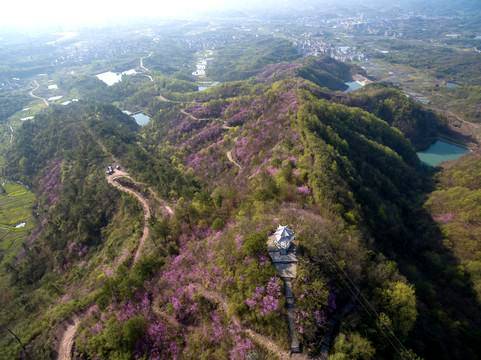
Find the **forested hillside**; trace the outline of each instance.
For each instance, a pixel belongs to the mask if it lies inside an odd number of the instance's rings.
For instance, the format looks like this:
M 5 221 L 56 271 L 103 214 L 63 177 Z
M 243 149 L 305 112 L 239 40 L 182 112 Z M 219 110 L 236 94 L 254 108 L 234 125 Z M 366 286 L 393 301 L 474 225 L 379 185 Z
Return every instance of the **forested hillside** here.
M 468 274 L 472 283 L 478 299 L 481 295 L 480 246 L 480 225 L 478 220 L 481 209 L 481 200 L 480 196 L 481 184 L 479 180 L 481 175 L 481 163 L 478 155 L 474 155 L 464 159 L 453 165 L 437 176 L 438 184 L 437 189 L 430 195 L 426 205 L 427 209 L 432 213 L 434 219 L 439 225 L 441 229 L 444 243 L 459 259 L 458 271 Z
M 359 92 L 351 94 L 344 102 L 349 105 L 359 107 L 374 114 L 385 121 L 392 126 L 398 128 L 412 143 L 415 148 L 423 148 L 427 146 L 436 138 L 441 134 L 447 135 L 449 132 L 446 122 L 442 117 L 434 112 L 422 107 L 420 104 L 411 99 L 400 90 L 383 85 L 371 85 Z
M 31 185 L 38 198 L 34 211 L 38 224 L 20 252 L 4 265 L 8 282 L 2 285 L 2 298 L 8 306 L 1 310 L 1 320 L 22 339 L 2 338 L 3 358 L 8 359 L 27 354 L 36 359 L 56 358 L 64 329 L 73 321 L 77 324 L 73 352 L 76 359 L 227 359 L 270 359 L 288 354 L 288 333 L 282 285 L 267 254 L 266 237 L 281 223 L 294 228 L 298 249 L 298 275 L 292 284 L 297 306 L 295 323 L 305 355 L 333 359 L 477 359 L 480 349 L 479 265 L 472 250 L 476 247 L 476 177 L 458 176 L 463 167 L 475 167 L 476 160 L 466 160 L 433 180 L 433 172 L 420 163 L 414 149 L 442 131 L 444 124 L 435 114 L 413 103 L 396 90 L 385 87 L 372 87 L 353 95 L 337 93 L 358 69 L 327 59 L 263 66 L 275 60 L 289 60 L 293 52 L 287 48 L 280 59 L 262 50 L 251 66 L 245 68 L 240 60 L 228 78 L 244 78 L 243 74 L 257 75 L 244 81 L 228 82 L 199 93 L 173 87 L 177 82 L 164 82 L 163 86 L 145 85 L 145 94 L 156 93 L 149 108 L 156 111 L 150 124 L 140 129 L 133 120 L 112 106 L 86 102 L 48 109 L 21 127 L 7 155 L 7 176 Z M 104 168 L 113 162 L 129 173 L 116 188 L 129 187 L 136 197 L 145 198 L 154 215 L 147 217 L 134 198 L 115 189 Z M 148 231 L 147 244 L 137 261 L 133 255 L 142 232 L 142 210 Z M 213 70 L 221 72 L 225 65 L 218 62 Z

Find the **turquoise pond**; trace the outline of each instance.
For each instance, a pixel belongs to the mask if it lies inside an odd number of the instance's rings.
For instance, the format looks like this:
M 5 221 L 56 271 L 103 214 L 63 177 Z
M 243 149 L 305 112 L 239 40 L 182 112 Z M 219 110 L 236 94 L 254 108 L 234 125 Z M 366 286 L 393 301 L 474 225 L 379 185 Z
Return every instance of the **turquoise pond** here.
M 142 113 L 138 113 L 138 114 L 133 115 L 133 117 L 137 123 L 138 125 L 143 126 L 147 125 L 149 123 L 150 119 L 150 117 Z
M 352 82 L 347 82 L 345 83 L 348 87 L 347 91 L 346 89 L 345 92 L 347 93 L 355 91 L 362 88 L 363 86 L 364 85 L 357 81 L 350 81 Z
M 431 166 L 437 166 L 443 162 L 451 160 L 455 160 L 459 158 L 465 154 L 469 152 L 469 150 L 461 146 L 441 140 L 437 140 L 436 142 L 432 144 L 429 148 L 423 151 L 417 153 L 420 160 L 425 163 Z

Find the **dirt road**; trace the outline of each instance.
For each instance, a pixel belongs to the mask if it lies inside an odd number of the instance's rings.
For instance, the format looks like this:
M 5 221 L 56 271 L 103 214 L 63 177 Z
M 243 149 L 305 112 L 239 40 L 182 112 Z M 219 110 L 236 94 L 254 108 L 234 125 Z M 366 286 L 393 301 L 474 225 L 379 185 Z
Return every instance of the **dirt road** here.
M 273 341 L 267 337 L 256 332 L 254 330 L 242 327 L 240 320 L 235 314 L 231 318 L 232 323 L 237 327 L 256 343 L 281 360 L 290 360 L 292 359 L 307 360 L 308 356 L 301 354 L 291 354 L 281 348 Z M 220 305 L 225 314 L 229 314 L 229 310 L 227 302 L 220 293 L 208 290 L 201 286 L 195 286 L 199 293 L 207 299 Z
M 227 151 L 226 154 L 227 157 L 230 162 L 236 166 L 241 170 L 242 170 L 242 168 L 240 164 L 235 160 L 234 159 L 232 153 L 232 151 Z
M 61 340 L 58 352 L 58 360 L 72 360 L 72 349 L 75 335 L 80 324 L 80 320 L 77 316 L 73 318 L 73 323 L 68 325 Z
M 124 186 L 115 180 L 122 178 L 126 178 L 135 183 L 135 181 L 131 178 L 129 174 L 123 171 L 117 170 L 112 175 L 108 175 L 107 178 L 108 183 L 121 191 L 129 194 L 135 197 L 141 204 L 143 209 L 144 215 L 144 224 L 142 236 L 139 241 L 134 257 L 133 263 L 135 264 L 139 259 L 141 255 L 145 242 L 148 238 L 150 233 L 149 225 L 149 221 L 151 217 L 151 212 L 150 207 L 148 201 L 142 194 L 135 190 Z
M 36 99 L 38 99 L 42 101 L 46 106 L 50 106 L 49 105 L 48 101 L 44 98 L 36 95 L 34 93 L 39 87 L 40 86 L 36 80 L 34 80 L 34 89 L 32 89 L 29 93 L 30 96 Z
M 122 185 L 117 180 L 121 178 L 129 179 L 130 181 L 135 182 L 130 176 L 129 174 L 123 171 L 118 170 L 114 173 L 107 176 L 108 183 L 123 192 L 133 196 L 142 204 L 144 215 L 144 223 L 143 232 L 136 250 L 133 260 L 133 265 L 139 260 L 146 241 L 148 239 L 150 232 L 149 225 L 149 221 L 151 217 L 151 212 L 149 204 L 146 198 L 142 194 L 135 190 Z M 58 354 L 58 360 L 72 360 L 72 350 L 75 336 L 81 321 L 80 317 L 76 316 L 73 319 L 73 323 L 68 325 L 68 326 L 64 333 L 59 345 Z M 123 252 L 122 254 L 116 262 L 121 263 L 130 255 L 128 252 Z

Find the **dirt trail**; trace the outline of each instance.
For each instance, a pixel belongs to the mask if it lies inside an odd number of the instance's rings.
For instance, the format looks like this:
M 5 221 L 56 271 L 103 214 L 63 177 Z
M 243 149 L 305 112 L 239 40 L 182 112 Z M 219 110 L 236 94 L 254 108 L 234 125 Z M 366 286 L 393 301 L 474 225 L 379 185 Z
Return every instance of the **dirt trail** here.
M 256 332 L 254 330 L 242 327 L 240 320 L 236 315 L 232 315 L 231 320 L 235 326 L 239 327 L 244 333 L 256 343 L 260 346 L 267 350 L 281 360 L 296 359 L 302 360 L 306 360 L 309 358 L 305 355 L 301 354 L 291 354 L 281 348 L 273 341 L 267 337 Z M 196 288 L 200 293 L 203 296 L 207 299 L 220 305 L 225 314 L 229 313 L 228 305 L 227 302 L 220 293 L 208 290 L 200 286 L 196 286 Z
M 151 217 L 151 212 L 150 207 L 148 201 L 142 194 L 135 190 L 124 186 L 120 184 L 117 180 L 121 178 L 125 178 L 135 183 L 135 182 L 129 175 L 129 174 L 123 171 L 117 170 L 112 174 L 107 176 L 108 183 L 121 191 L 129 194 L 135 197 L 141 204 L 143 208 L 144 216 L 144 224 L 142 236 L 139 241 L 134 257 L 133 263 L 135 264 L 139 259 L 141 255 L 145 242 L 148 238 L 150 233 L 149 225 L 149 221 Z
M 135 197 L 142 204 L 144 215 L 144 223 L 143 232 L 136 250 L 133 260 L 133 265 L 139 260 L 146 241 L 148 239 L 150 232 L 149 225 L 149 221 L 151 217 L 151 211 L 148 201 L 140 192 L 122 185 L 117 180 L 121 178 L 127 179 L 137 184 L 126 171 L 117 170 L 112 174 L 107 176 L 107 182 L 112 186 L 123 192 L 127 193 Z M 80 316 L 75 316 L 73 319 L 73 324 L 70 324 L 65 331 L 59 345 L 58 356 L 58 360 L 71 360 L 71 354 L 75 336 L 81 320 Z M 125 250 L 115 262 L 117 265 L 125 261 L 130 254 Z M 99 143 L 102 148 L 106 150 L 103 144 Z M 168 209 L 171 211 L 170 206 Z
M 158 97 L 159 99 L 160 100 L 166 102 L 172 102 L 172 101 L 166 98 L 161 94 L 160 93 Z
M 161 94 L 160 94 L 156 97 L 160 100 L 164 102 L 167 102 L 177 104 L 199 104 L 199 102 L 193 101 L 181 101 L 171 100 L 166 98 Z
M 155 314 L 167 322 L 172 326 L 176 328 L 180 328 L 183 326 L 177 320 L 174 316 L 172 316 L 161 310 L 157 301 L 157 299 L 154 299 L 152 303 L 152 309 Z
M 234 159 L 232 154 L 232 150 L 230 150 L 226 152 L 226 155 L 229 161 L 239 168 L 241 171 L 242 169 L 242 168 L 240 164 L 235 160 Z
M 164 210 L 163 214 L 168 216 L 172 216 L 174 213 L 173 209 L 169 206 L 165 200 L 161 199 L 157 193 L 150 187 L 148 187 L 148 190 L 153 197 L 157 202 Z
M 112 174 L 107 176 L 107 180 L 110 185 L 121 191 L 129 194 L 135 197 L 142 204 L 144 215 L 144 223 L 143 232 L 136 250 L 133 260 L 134 265 L 140 258 L 144 245 L 150 234 L 149 223 L 151 216 L 151 212 L 149 204 L 146 198 L 142 194 L 135 190 L 122 185 L 117 180 L 121 178 L 128 179 L 135 183 L 135 182 L 127 172 L 117 170 Z M 59 345 L 58 356 L 58 360 L 71 360 L 71 356 L 74 339 L 80 323 L 81 319 L 78 315 L 73 318 L 73 324 L 70 324 L 65 331 Z M 125 261 L 130 254 L 125 250 L 115 262 L 117 265 Z
M 198 118 L 184 110 L 185 109 L 181 109 L 180 112 L 184 115 L 195 121 L 199 121 L 199 118 Z
M 67 329 L 65 331 L 61 340 L 58 352 L 58 360 L 72 360 L 72 349 L 75 335 L 80 324 L 80 320 L 77 316 L 73 318 L 73 323 L 68 325 Z

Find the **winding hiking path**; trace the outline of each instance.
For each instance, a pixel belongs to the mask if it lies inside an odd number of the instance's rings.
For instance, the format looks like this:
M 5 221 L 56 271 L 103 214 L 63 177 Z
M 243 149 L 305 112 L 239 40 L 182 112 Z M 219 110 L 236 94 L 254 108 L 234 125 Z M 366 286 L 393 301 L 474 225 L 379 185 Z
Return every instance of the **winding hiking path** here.
M 164 102 L 174 103 L 175 104 L 198 104 L 201 102 L 193 101 L 181 101 L 171 100 L 166 98 L 161 94 L 160 94 L 156 97 L 160 100 Z
M 80 324 L 80 320 L 77 316 L 73 318 L 73 323 L 68 325 L 66 329 L 60 342 L 58 353 L 58 360 L 72 360 L 72 351 L 75 335 L 77 331 Z
M 145 243 L 149 236 L 150 232 L 149 225 L 149 221 L 151 217 L 151 210 L 147 199 L 139 192 L 131 188 L 124 186 L 117 181 L 122 178 L 130 180 L 135 184 L 137 184 L 126 171 L 116 170 L 113 174 L 107 175 L 106 179 L 109 184 L 117 189 L 134 197 L 141 203 L 144 214 L 144 225 L 142 234 L 133 259 L 133 264 L 137 263 L 142 253 Z M 72 324 L 69 324 L 64 333 L 60 342 L 58 350 L 58 360 L 72 360 L 72 350 L 75 336 L 81 321 L 81 317 L 75 316 Z M 124 251 L 116 261 L 117 265 L 126 260 L 129 255 L 129 251 Z
M 234 325 L 240 328 L 242 332 L 248 336 L 252 340 L 259 345 L 281 360 L 288 360 L 292 359 L 307 360 L 308 356 L 301 354 L 291 354 L 287 351 L 281 348 L 273 341 L 267 337 L 258 333 L 251 329 L 242 327 L 240 320 L 236 315 L 232 315 L 231 320 Z M 207 299 L 220 305 L 225 314 L 229 314 L 229 310 L 227 302 L 220 293 L 214 291 L 208 290 L 201 286 L 195 286 L 199 293 Z
M 230 150 L 226 152 L 226 155 L 229 161 L 236 166 L 241 170 L 242 170 L 242 166 L 234 159 L 232 154 L 232 150 Z
M 37 81 L 38 80 L 34 80 L 34 89 L 32 89 L 29 93 L 30 96 L 36 99 L 37 99 L 41 100 L 48 108 L 49 104 L 48 101 L 44 98 L 36 95 L 35 96 L 34 91 L 38 90 L 38 89 L 40 86 Z
M 123 171 L 117 170 L 112 174 L 107 176 L 107 180 L 109 184 L 121 191 L 131 195 L 135 197 L 141 204 L 143 209 L 144 215 L 144 223 L 143 232 L 138 244 L 137 249 L 134 256 L 133 263 L 134 264 L 138 261 L 142 253 L 145 242 L 148 238 L 150 233 L 149 225 L 149 221 L 151 217 L 151 212 L 149 204 L 147 199 L 139 192 L 131 188 L 122 185 L 116 180 L 123 178 L 128 179 L 135 184 L 136 182 L 131 178 L 129 174 Z
M 184 109 L 181 109 L 180 112 L 184 115 L 195 121 L 209 121 L 212 119 L 206 118 L 198 118 L 192 114 L 188 112 Z

